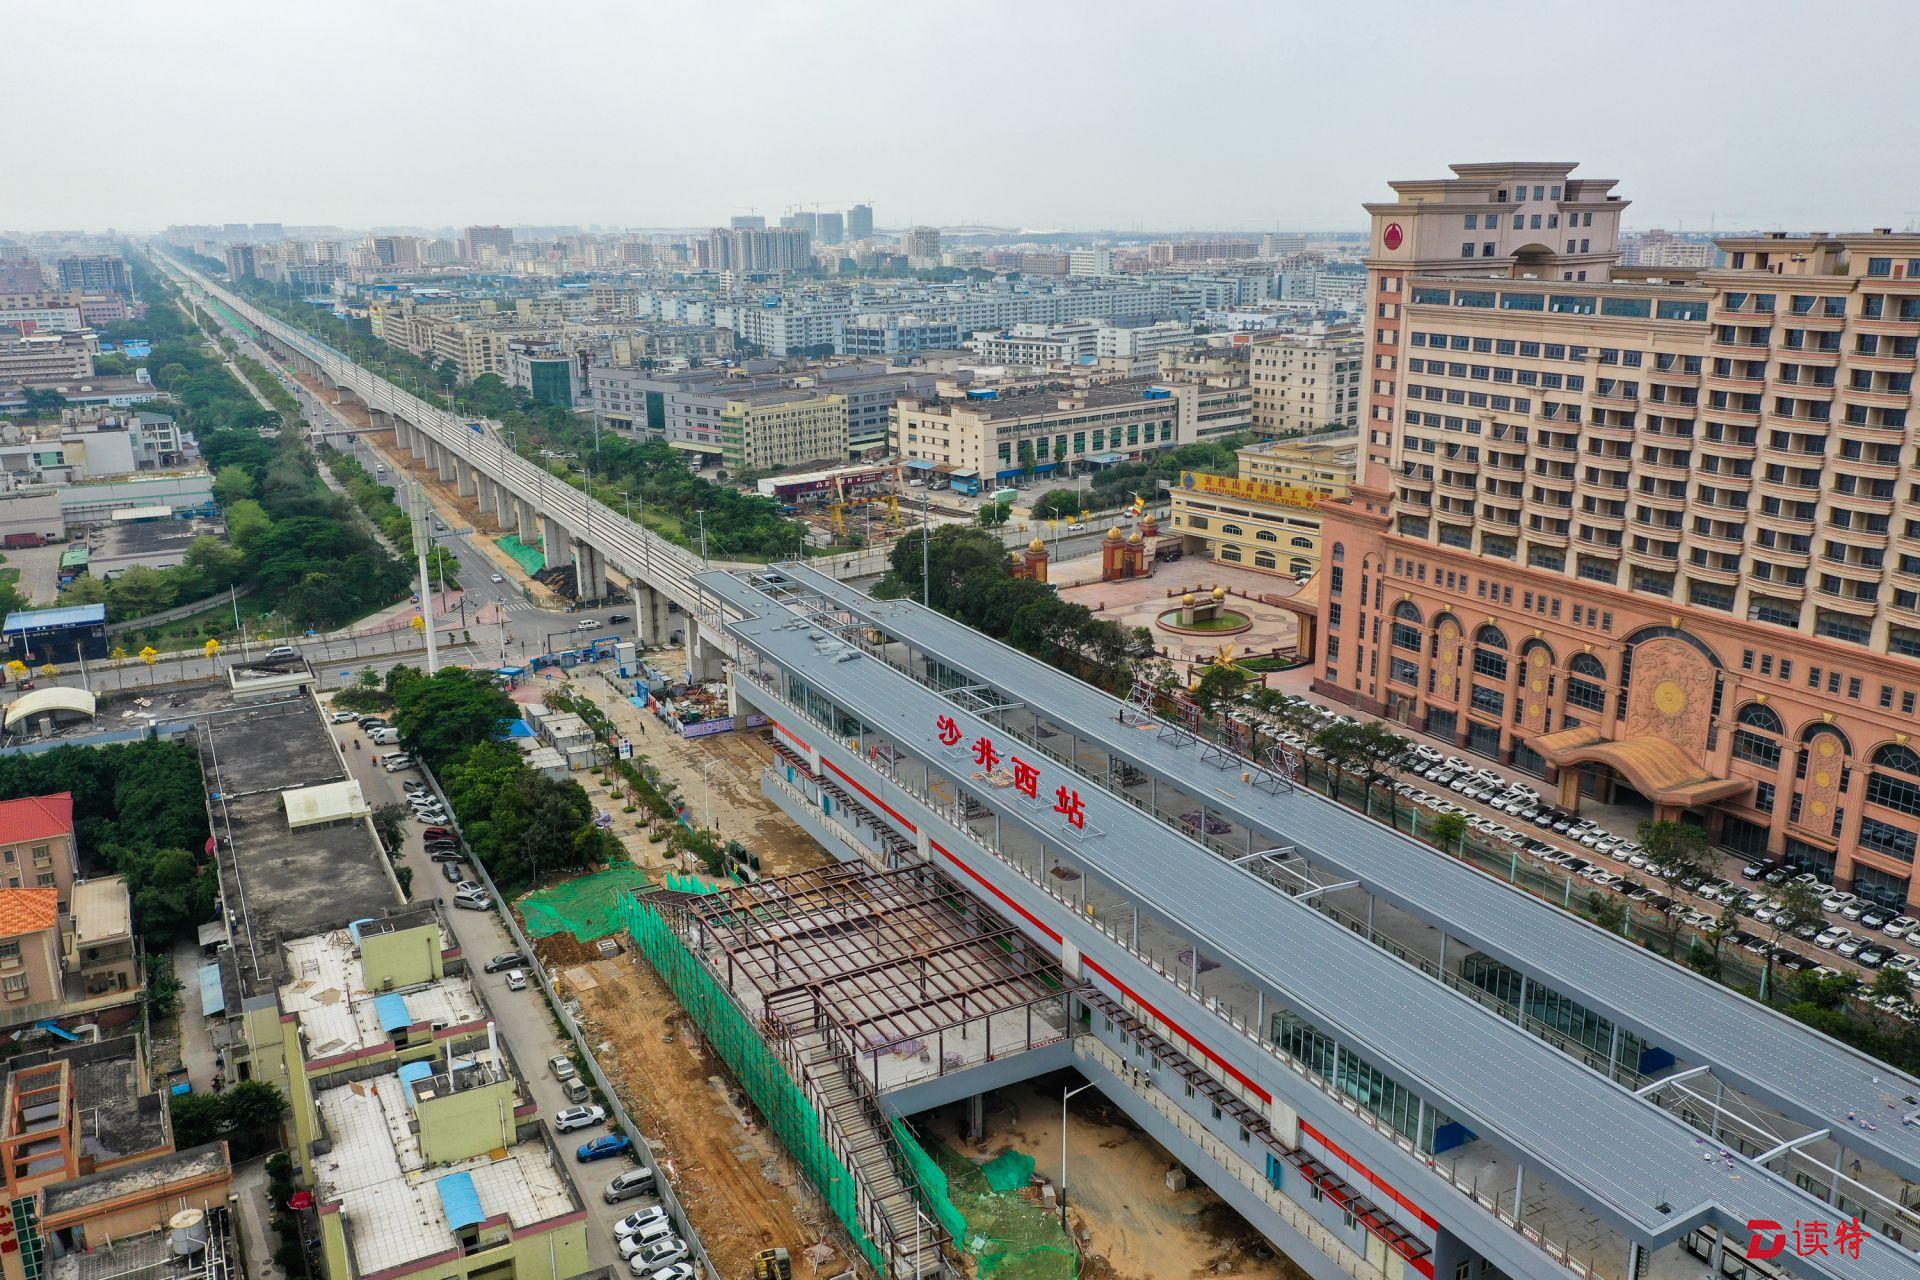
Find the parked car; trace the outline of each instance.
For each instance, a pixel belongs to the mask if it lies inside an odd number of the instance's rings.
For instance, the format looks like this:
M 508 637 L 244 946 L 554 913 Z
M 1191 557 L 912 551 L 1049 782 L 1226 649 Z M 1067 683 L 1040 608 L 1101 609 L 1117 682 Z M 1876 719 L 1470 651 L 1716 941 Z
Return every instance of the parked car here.
M 689 1252 L 687 1246 L 675 1236 L 654 1243 L 634 1259 L 631 1265 L 636 1274 L 647 1273 L 685 1259 Z
M 524 991 L 528 985 L 528 978 L 526 972 L 520 969 L 513 969 L 506 972 L 506 982 L 510 991 Z
M 576 1068 L 571 1060 L 563 1055 L 557 1055 L 549 1059 L 548 1066 L 555 1080 L 562 1082 L 576 1078 L 577 1073 Z
M 456 860 L 442 863 L 441 868 L 443 876 L 448 882 L 457 886 L 469 882 L 465 879 L 470 873 L 464 862 Z
M 616 1234 L 615 1241 L 617 1250 L 623 1259 L 631 1259 L 653 1243 L 675 1237 L 673 1223 L 665 1217 L 647 1222 L 628 1234 Z
M 1920 920 L 1904 915 L 1894 917 L 1884 927 L 1884 931 L 1892 938 L 1905 938 L 1920 926 Z
M 385 757 L 381 765 L 386 772 L 391 773 L 410 769 L 415 767 L 415 762 L 409 754 L 403 753 L 394 753 Z
M 524 955 L 517 951 L 510 951 L 495 956 L 485 964 L 484 971 L 489 974 L 497 973 L 525 965 L 527 961 Z
M 339 710 L 332 713 L 329 717 L 329 723 L 335 725 L 350 723 L 356 721 L 356 714 L 350 710 Z
M 430 860 L 437 863 L 455 863 L 464 860 L 464 855 L 457 845 L 450 843 L 429 847 L 428 852 Z
M 631 1141 L 623 1134 L 608 1134 L 581 1144 L 576 1153 L 578 1159 L 582 1164 L 625 1155 L 631 1150 Z
M 645 1194 L 653 1188 L 655 1181 L 653 1169 L 643 1167 L 622 1172 L 611 1180 L 603 1191 L 603 1201 L 610 1204 L 617 1203 Z
M 646 1280 L 693 1280 L 696 1274 L 695 1269 L 690 1262 L 682 1261 L 673 1263 L 649 1273 Z
M 1835 926 L 1820 932 L 1814 940 L 1816 945 L 1824 949 L 1833 949 L 1852 935 L 1850 929 Z
M 614 1224 L 613 1231 L 616 1238 L 633 1235 L 652 1222 L 669 1220 L 669 1212 L 663 1205 L 652 1205 L 635 1211 Z
M 596 1105 L 589 1105 L 565 1109 L 556 1114 L 553 1121 L 556 1131 L 563 1133 L 604 1123 L 606 1118 L 604 1109 Z
M 481 911 L 490 911 L 493 905 L 490 898 L 483 895 L 477 898 L 461 897 L 455 897 L 453 905 L 458 909 Z

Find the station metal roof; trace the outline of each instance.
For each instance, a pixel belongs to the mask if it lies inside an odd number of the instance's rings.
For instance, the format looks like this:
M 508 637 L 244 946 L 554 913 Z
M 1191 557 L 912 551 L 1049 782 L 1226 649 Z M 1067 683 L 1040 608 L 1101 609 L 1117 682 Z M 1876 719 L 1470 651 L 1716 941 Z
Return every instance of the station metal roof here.
M 1920 1100 L 1920 1081 L 1706 978 L 1308 790 L 1271 794 L 1199 761 L 1199 753 L 1120 723 L 1121 701 L 933 611 L 907 601 L 879 601 L 802 565 L 781 565 L 781 572 L 945 663 L 1026 702 L 1050 721 L 1190 791 L 1219 813 L 1291 840 L 1308 856 L 1446 928 L 1448 932 L 1598 1011 L 1692 1063 L 1715 1066 L 1732 1082 L 1815 1127 L 1828 1127 L 1853 1151 L 1874 1156 L 1909 1178 L 1920 1179 L 1920 1127 L 1902 1122 Z
M 1123 802 L 1100 808 L 1101 837 L 1074 842 L 998 795 L 979 797 L 1035 833 L 1273 991 L 1290 1007 L 1615 1220 L 1654 1240 L 1670 1239 L 1716 1210 L 1723 1223 L 1766 1218 L 1788 1223 L 1831 1215 L 1832 1207 L 1745 1158 L 1703 1151 L 1704 1136 L 1680 1120 L 1355 935 L 1324 915 Z M 925 741 L 936 715 L 952 715 L 970 736 L 995 727 L 869 654 L 846 661 L 844 644 L 818 645 L 784 606 L 732 576 L 709 572 L 695 581 L 746 616 L 726 623 L 727 629 L 903 745 Z M 1805 1259 L 1807 1265 L 1835 1277 L 1914 1277 L 1920 1259 L 1876 1235 L 1857 1257 Z M 1098 793 L 1094 781 L 1078 774 L 1088 794 Z

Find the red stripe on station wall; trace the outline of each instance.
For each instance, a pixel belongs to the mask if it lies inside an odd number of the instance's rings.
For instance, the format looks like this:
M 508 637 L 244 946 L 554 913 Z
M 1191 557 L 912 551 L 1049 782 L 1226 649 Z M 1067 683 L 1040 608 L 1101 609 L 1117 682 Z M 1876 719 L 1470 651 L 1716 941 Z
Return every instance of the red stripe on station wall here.
M 1439 1231 L 1439 1224 L 1420 1207 L 1375 1173 L 1363 1162 L 1358 1160 L 1302 1118 L 1299 1122 L 1301 1131 L 1316 1140 L 1330 1153 L 1409 1212 L 1430 1229 Z

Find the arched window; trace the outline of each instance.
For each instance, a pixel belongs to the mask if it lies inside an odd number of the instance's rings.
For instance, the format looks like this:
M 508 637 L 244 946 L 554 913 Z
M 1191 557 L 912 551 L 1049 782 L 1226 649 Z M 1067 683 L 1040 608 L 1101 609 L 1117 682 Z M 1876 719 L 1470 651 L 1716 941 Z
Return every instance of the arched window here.
M 1736 720 L 1738 726 L 1733 737 L 1732 752 L 1734 758 L 1748 761 L 1772 768 L 1778 768 L 1781 755 L 1780 738 L 1785 734 L 1784 725 L 1779 716 L 1770 708 L 1758 703 L 1751 703 L 1739 710 Z
M 1313 567 L 1310 561 L 1296 558 L 1290 562 L 1289 570 L 1295 574 L 1308 573 L 1312 572 Z
M 1507 641 L 1503 633 L 1496 627 L 1484 624 L 1476 633 L 1472 668 L 1477 675 L 1504 682 L 1508 675 L 1509 663 L 1506 655 Z
M 1266 542 L 1278 542 L 1278 535 L 1271 530 L 1263 529 L 1256 532 L 1256 540 Z
M 1910 747 L 1899 744 L 1887 744 L 1874 753 L 1867 791 L 1867 801 L 1910 815 L 1920 815 L 1920 756 Z
M 1276 568 L 1276 557 L 1271 551 L 1257 551 L 1254 562 L 1257 568 L 1271 569 Z
M 1575 654 L 1570 663 L 1567 690 L 1567 703 L 1592 711 L 1604 711 L 1606 700 L 1605 686 L 1606 675 L 1604 665 L 1590 653 Z
M 1229 523 L 1222 525 L 1220 531 L 1223 535 L 1236 536 L 1243 536 L 1243 528 L 1237 524 Z
M 1239 562 L 1243 559 L 1239 548 L 1232 546 L 1221 546 L 1219 550 L 1219 558 L 1226 561 Z
M 1334 543 L 1332 550 L 1332 560 L 1336 563 L 1342 563 L 1344 560 L 1344 545 L 1339 543 Z
M 1394 647 L 1418 653 L 1423 649 L 1423 636 L 1421 626 L 1423 619 L 1420 609 L 1410 601 L 1403 601 L 1395 605 L 1393 616 L 1392 643 Z
M 1311 538 L 1296 535 L 1290 539 L 1290 546 L 1300 549 L 1311 550 L 1313 546 L 1313 542 Z

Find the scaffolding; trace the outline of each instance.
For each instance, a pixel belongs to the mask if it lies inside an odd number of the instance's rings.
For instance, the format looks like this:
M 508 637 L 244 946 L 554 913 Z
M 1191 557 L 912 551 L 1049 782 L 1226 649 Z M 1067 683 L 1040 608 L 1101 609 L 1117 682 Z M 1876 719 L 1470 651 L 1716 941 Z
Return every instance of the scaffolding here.
M 668 890 L 638 895 L 627 905 L 634 942 L 670 985 L 874 1265 L 898 1278 L 941 1274 L 941 1247 L 950 1233 L 880 1100 L 885 1091 L 1069 1038 L 1068 1003 L 1075 989 L 1056 962 L 935 869 L 922 863 L 886 871 L 849 863 L 701 893 Z

